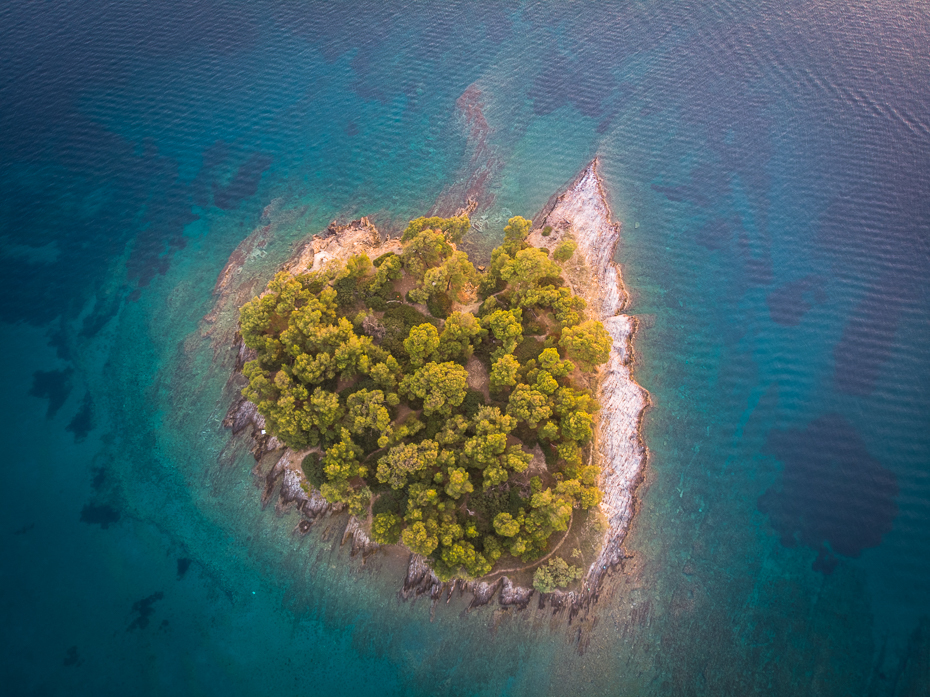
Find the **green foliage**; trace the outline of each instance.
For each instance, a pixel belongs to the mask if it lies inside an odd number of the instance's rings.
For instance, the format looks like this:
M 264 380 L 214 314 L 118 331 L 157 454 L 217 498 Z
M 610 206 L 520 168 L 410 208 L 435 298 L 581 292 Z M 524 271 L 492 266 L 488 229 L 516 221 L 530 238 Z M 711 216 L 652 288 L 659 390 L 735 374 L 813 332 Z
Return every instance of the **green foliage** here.
M 574 581 L 581 578 L 583 573 L 582 569 L 569 564 L 563 559 L 559 557 L 554 557 L 545 564 L 536 569 L 533 579 L 533 587 L 541 593 L 548 593 L 559 588 L 564 588 Z
M 467 417 L 473 417 L 484 404 L 484 396 L 480 391 L 469 389 L 466 393 L 465 397 L 459 407 L 460 413 Z
M 563 331 L 560 344 L 572 358 L 588 370 L 607 362 L 612 344 L 612 338 L 600 321 L 588 320 L 577 326 L 567 328 Z
M 529 233 L 533 222 L 520 216 L 516 216 L 509 219 L 508 224 L 504 229 L 504 241 L 502 247 L 515 251 L 519 250 L 522 246 L 526 237 Z
M 452 499 L 459 499 L 462 495 L 473 492 L 474 488 L 470 481 L 466 468 L 450 468 L 448 471 L 448 482 L 445 487 L 446 492 Z
M 542 236 L 546 237 L 550 236 L 553 230 L 552 226 L 546 225 L 548 226 L 544 226 L 541 232 Z
M 444 360 L 464 360 L 471 356 L 474 344 L 478 343 L 487 333 L 475 316 L 468 312 L 455 312 L 447 318 L 442 334 L 439 338 L 439 356 Z
M 490 386 L 493 391 L 500 391 L 516 385 L 518 372 L 520 368 L 520 364 L 513 355 L 508 353 L 497 359 L 493 364 L 490 373 Z
M 403 342 L 404 348 L 410 360 L 411 365 L 415 367 L 421 366 L 425 363 L 436 358 L 436 353 L 440 343 L 439 334 L 435 326 L 431 324 L 422 324 L 411 329 L 407 338 Z
M 519 293 L 523 293 L 538 285 L 540 279 L 553 276 L 558 276 L 560 272 L 559 266 L 554 262 L 540 249 L 531 247 L 517 252 L 513 258 L 503 264 L 500 273 L 502 278 Z
M 338 307 L 347 308 L 359 303 L 364 289 L 360 283 L 371 268 L 371 262 L 368 256 L 363 254 L 353 256 L 348 259 L 345 266 L 332 282 L 332 287 L 336 290 Z
M 380 293 L 391 283 L 401 278 L 402 274 L 402 261 L 400 257 L 393 253 L 389 253 L 380 257 L 374 262 L 377 269 L 376 273 L 369 286 L 369 293 L 376 294 Z
M 394 490 L 401 489 L 407 485 L 408 479 L 424 471 L 436 461 L 438 454 L 438 444 L 431 440 L 425 440 L 418 444 L 400 444 L 391 448 L 386 455 L 378 460 L 376 475 L 379 482 L 389 484 Z
M 421 217 L 410 221 L 401 238 L 402 242 L 407 242 L 424 230 L 430 229 L 443 232 L 447 239 L 453 243 L 458 243 L 471 226 L 468 215 L 443 219 L 438 217 Z
M 422 400 L 424 414 L 428 416 L 432 414 L 451 415 L 453 409 L 461 404 L 466 394 L 468 372 L 461 366 L 451 362 L 439 363 L 431 362 L 404 378 L 400 385 L 400 391 L 411 398 Z
M 442 232 L 425 229 L 412 236 L 406 243 L 401 257 L 404 269 L 418 280 L 423 281 L 428 270 L 440 266 L 454 251 Z
M 403 304 L 391 306 L 385 311 L 381 321 L 385 329 L 385 336 L 381 342 L 381 347 L 396 358 L 405 354 L 403 342 L 409 335 L 410 331 L 413 327 L 426 323 L 437 324 L 436 320 L 430 318 L 420 312 L 416 308 Z
M 429 556 L 435 550 L 439 543 L 438 537 L 430 532 L 426 525 L 421 521 L 416 521 L 403 530 L 401 536 L 401 540 L 412 552 L 425 556 Z
M 494 528 L 498 535 L 505 537 L 514 537 L 520 532 L 520 523 L 516 521 L 510 513 L 505 512 L 501 512 L 494 518 L 493 523 Z
M 444 319 L 448 317 L 453 305 L 452 300 L 447 293 L 436 294 L 430 295 L 426 301 L 426 305 L 427 309 L 432 316 L 440 319 Z
M 577 247 L 577 243 L 571 239 L 564 239 L 556 248 L 553 253 L 552 258 L 557 262 L 562 263 L 569 260 L 573 255 Z
M 526 422 L 534 430 L 540 422 L 548 418 L 552 413 L 547 395 L 526 384 L 519 384 L 510 395 L 507 410 L 508 415 Z
M 539 356 L 544 347 L 543 343 L 532 337 L 527 337 L 520 342 L 514 351 L 514 355 L 521 364 L 525 364 Z
M 402 518 L 407 509 L 408 497 L 405 490 L 393 490 L 388 486 L 380 485 L 376 487 L 380 492 L 372 507 L 372 512 L 375 516 L 380 513 L 393 513 Z
M 311 452 L 302 459 L 301 468 L 308 481 L 314 488 L 319 489 L 325 481 L 325 475 L 321 455 L 316 452 Z
M 390 512 L 378 513 L 373 518 L 371 532 L 371 539 L 380 544 L 395 544 L 400 540 L 402 521 L 400 517 Z
M 497 310 L 482 318 L 482 325 L 490 329 L 491 333 L 502 344 L 502 353 L 513 353 L 522 335 L 522 313 L 520 309 L 514 310 Z
M 384 545 L 400 541 L 414 552 L 426 556 L 440 579 L 484 576 L 505 551 L 527 561 L 545 555 L 551 536 L 568 528 L 573 509 L 594 507 L 600 501 L 596 467 L 583 464 L 597 406 L 590 394 L 572 388 L 576 366 L 587 371 L 605 357 L 604 329 L 597 323 L 582 323 L 584 304 L 560 279 L 558 265 L 544 253 L 525 245 L 531 222 L 516 216 L 507 225 L 504 244 L 492 252 L 488 270 L 480 277 L 465 254 L 453 246 L 469 228 L 468 218 L 416 218 L 403 234 L 403 252 L 383 254 L 372 263 L 363 253 L 315 272 L 275 275 L 265 292 L 244 305 L 239 318 L 243 342 L 257 354 L 242 370 L 249 384 L 242 390 L 265 418 L 267 430 L 295 451 L 319 448 L 302 460 L 304 475 L 330 502 L 341 503 L 354 515 L 371 520 L 371 538 Z M 474 354 L 490 371 L 490 384 L 498 405 L 486 405 L 483 393 L 469 389 L 465 364 Z M 407 276 L 416 281 L 409 300 L 425 302 L 434 320 L 401 300 L 395 285 Z M 528 478 L 526 472 L 536 443 L 542 446 L 549 475 Z M 457 309 L 456 302 L 468 302 L 475 283 L 484 301 L 477 316 Z M 557 332 L 543 337 L 554 324 Z

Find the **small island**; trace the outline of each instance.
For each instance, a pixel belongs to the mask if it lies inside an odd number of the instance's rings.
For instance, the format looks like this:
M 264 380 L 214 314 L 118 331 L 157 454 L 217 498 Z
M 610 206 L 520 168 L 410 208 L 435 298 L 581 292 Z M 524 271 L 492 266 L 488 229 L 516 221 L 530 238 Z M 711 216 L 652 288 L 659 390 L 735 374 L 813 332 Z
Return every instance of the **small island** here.
M 620 544 L 631 514 L 632 496 L 645 454 L 638 432 L 647 394 L 630 379 L 632 319 L 618 314 L 626 299 L 612 255 L 620 227 L 611 220 L 593 162 L 561 197 L 553 197 L 539 227 L 519 215 L 510 219 L 486 266 L 476 267 L 458 244 L 471 226 L 466 210 L 448 218 L 422 217 L 411 221 L 399 239 L 384 239 L 366 218 L 329 229 L 306 243 L 258 296 L 241 306 L 238 369 L 247 381 L 225 421 L 236 433 L 252 423 L 256 455 L 282 452 L 266 481 L 266 499 L 280 480 L 282 503 L 297 502 L 305 517 L 299 528 L 306 533 L 314 519 L 344 508 L 351 516 L 344 538 L 366 554 L 386 545 L 404 545 L 411 553 L 405 589 L 437 596 L 458 583 L 475 593 L 475 604 L 487 601 L 501 585 L 501 603 L 525 605 L 534 588 L 545 594 L 570 586 L 572 601 L 592 596 L 604 571 L 623 557 Z M 617 431 L 617 394 L 633 402 L 619 405 L 619 415 L 633 432 Z M 616 452 L 616 435 L 628 435 L 626 452 Z M 597 236 L 606 229 L 612 237 L 607 247 Z M 596 198 L 585 194 L 593 182 Z

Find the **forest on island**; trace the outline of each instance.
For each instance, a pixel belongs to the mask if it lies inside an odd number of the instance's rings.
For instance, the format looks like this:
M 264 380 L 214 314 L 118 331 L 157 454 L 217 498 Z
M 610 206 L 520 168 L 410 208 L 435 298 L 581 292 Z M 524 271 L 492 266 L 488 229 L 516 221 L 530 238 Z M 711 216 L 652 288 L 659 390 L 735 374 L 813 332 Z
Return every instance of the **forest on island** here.
M 522 217 L 511 218 L 486 270 L 479 272 L 457 244 L 470 227 L 468 217 L 420 218 L 411 221 L 401 237 L 402 252 L 385 254 L 373 260 L 362 253 L 314 272 L 277 274 L 263 293 L 240 308 L 242 340 L 258 355 L 242 369 L 249 383 L 242 392 L 265 417 L 268 431 L 303 457 L 302 468 L 308 481 L 331 503 L 341 503 L 370 528 L 370 538 L 381 544 L 399 543 L 427 558 L 440 579 L 482 577 L 502 560 L 525 564 L 544 558 L 577 512 L 598 505 L 597 470 L 589 455 L 594 413 L 599 407 L 588 386 L 593 369 L 608 360 L 612 339 L 600 322 L 585 319 L 585 301 L 572 293 L 562 276 L 562 265 L 574 254 L 575 244 L 567 238 L 552 252 L 525 243 L 532 224 Z M 555 559 L 537 571 L 537 587 L 552 588 L 578 578 L 580 570 Z

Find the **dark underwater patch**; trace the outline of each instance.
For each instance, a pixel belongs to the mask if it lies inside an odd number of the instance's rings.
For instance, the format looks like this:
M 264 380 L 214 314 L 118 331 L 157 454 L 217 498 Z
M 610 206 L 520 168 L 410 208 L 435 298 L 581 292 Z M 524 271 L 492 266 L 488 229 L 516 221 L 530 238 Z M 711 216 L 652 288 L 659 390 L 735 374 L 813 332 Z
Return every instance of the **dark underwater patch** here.
M 136 614 L 135 618 L 129 625 L 126 631 L 129 632 L 138 629 L 144 629 L 150 624 L 150 618 L 154 611 L 153 605 L 164 597 L 164 593 L 159 591 L 135 602 L 132 607 L 132 612 Z
M 77 646 L 71 646 L 67 651 L 66 655 L 62 662 L 65 667 L 71 667 L 80 665 L 81 661 L 78 654 Z
M 785 465 L 779 482 L 758 498 L 758 509 L 766 514 L 786 547 L 803 545 L 819 552 L 812 568 L 823 573 L 831 573 L 837 563 L 836 554 L 853 558 L 858 557 L 864 549 L 878 546 L 891 528 L 898 511 L 895 499 L 899 490 L 895 476 L 870 454 L 853 426 L 840 415 L 828 414 L 811 421 L 803 430 L 770 431 L 767 449 Z
M 243 200 L 257 193 L 260 180 L 262 175 L 270 166 L 273 160 L 270 156 L 259 153 L 253 153 L 245 163 L 240 166 L 230 182 L 226 186 L 220 187 L 215 182 L 213 186 L 214 204 L 221 209 L 228 210 L 236 208 Z
M 49 400 L 46 416 L 49 419 L 53 418 L 65 402 L 71 391 L 71 377 L 73 370 L 37 371 L 33 374 L 33 383 L 29 395 Z
M 183 579 L 190 567 L 193 559 L 187 558 L 179 558 L 177 561 L 177 576 L 178 580 Z
M 89 503 L 83 507 L 80 516 L 81 522 L 99 525 L 102 529 L 106 529 L 111 525 L 119 521 L 121 515 L 118 509 L 108 504 L 93 504 Z
M 102 467 L 94 468 L 94 473 L 91 484 L 95 491 L 100 492 L 105 484 L 108 477 L 106 469 Z
M 116 316 L 120 308 L 121 300 L 116 296 L 111 294 L 102 298 L 98 296 L 92 311 L 84 318 L 80 334 L 83 337 L 93 337 Z
M 784 284 L 768 294 L 767 300 L 770 316 L 776 323 L 788 326 L 794 326 L 800 323 L 801 318 L 816 304 L 820 304 L 826 301 L 826 294 L 823 287 L 825 283 L 821 277 L 812 274 L 800 279 Z
M 93 403 L 90 394 L 86 393 L 81 407 L 72 419 L 66 428 L 66 430 L 74 434 L 75 441 L 79 443 L 83 441 L 89 433 L 94 428 L 93 411 Z

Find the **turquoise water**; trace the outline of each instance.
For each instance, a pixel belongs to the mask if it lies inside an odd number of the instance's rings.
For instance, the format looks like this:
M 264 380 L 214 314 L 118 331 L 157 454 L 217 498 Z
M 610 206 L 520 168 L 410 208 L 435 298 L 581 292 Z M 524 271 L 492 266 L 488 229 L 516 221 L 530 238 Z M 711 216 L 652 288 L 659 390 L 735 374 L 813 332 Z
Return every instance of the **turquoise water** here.
M 924 695 L 930 682 L 930 299 L 927 294 L 930 170 L 930 16 L 919 2 L 473 3 L 98 2 L 79 5 L 11 3 L 0 9 L 0 311 L 4 441 L 8 444 L 0 518 L 4 692 L 11 694 L 605 694 Z M 618 254 L 638 318 L 636 377 L 654 399 L 643 424 L 650 457 L 627 547 L 635 556 L 609 578 L 594 613 L 571 624 L 547 610 L 508 611 L 492 606 L 465 614 L 465 598 L 436 606 L 397 597 L 405 560 L 375 555 L 363 565 L 340 546 L 340 519 L 321 524 L 304 538 L 292 535 L 297 516 L 261 508 L 251 455 L 231 446 L 220 423 L 230 400 L 223 387 L 232 360 L 222 341 L 230 317 L 206 326 L 217 275 L 242 239 L 269 224 L 269 243 L 245 266 L 244 277 L 263 283 L 299 240 L 338 219 L 368 215 L 387 231 L 434 207 L 442 211 L 476 197 L 483 230 L 468 241 L 477 250 L 493 245 L 510 213 L 532 216 L 596 154 L 624 236 Z

